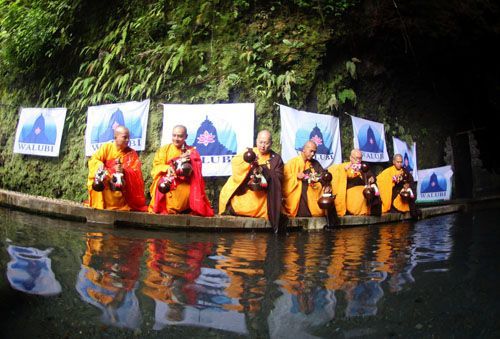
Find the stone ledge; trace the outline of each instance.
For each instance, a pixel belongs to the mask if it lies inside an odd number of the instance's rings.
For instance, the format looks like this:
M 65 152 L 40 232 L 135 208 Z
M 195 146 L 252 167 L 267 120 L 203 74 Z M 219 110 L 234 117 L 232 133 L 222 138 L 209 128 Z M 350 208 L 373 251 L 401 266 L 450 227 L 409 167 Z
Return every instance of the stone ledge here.
M 263 219 L 232 216 L 216 216 L 209 218 L 185 214 L 177 215 L 162 215 L 139 212 L 128 212 L 93 209 L 72 201 L 55 199 L 31 195 L 0 189 L 0 206 L 19 209 L 27 212 L 45 215 L 58 218 L 115 226 L 136 226 L 148 228 L 173 229 L 181 229 L 192 228 L 196 229 L 229 230 L 235 229 L 240 230 L 271 230 L 269 222 Z M 339 218 L 341 227 L 397 222 L 411 219 L 408 213 L 404 214 L 394 213 L 387 213 L 380 217 L 368 216 L 347 216 Z M 467 202 L 459 202 L 421 208 L 423 218 L 427 218 L 432 216 L 462 211 L 467 208 Z M 326 224 L 326 219 L 322 217 L 314 217 L 310 218 L 297 218 L 289 219 L 288 229 L 318 230 L 322 230 Z M 497 196 L 494 201 L 500 200 Z

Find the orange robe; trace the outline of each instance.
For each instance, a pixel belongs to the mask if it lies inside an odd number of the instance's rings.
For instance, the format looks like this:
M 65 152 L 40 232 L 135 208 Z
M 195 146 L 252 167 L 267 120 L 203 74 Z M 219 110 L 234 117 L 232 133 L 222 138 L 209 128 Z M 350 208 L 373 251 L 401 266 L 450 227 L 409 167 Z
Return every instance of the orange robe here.
M 243 160 L 243 154 L 238 154 L 231 160 L 232 174 L 222 189 L 219 198 L 219 213 L 222 214 L 226 209 L 228 202 L 230 202 L 232 208 L 237 215 L 244 216 L 262 218 L 268 219 L 267 194 L 267 190 L 254 191 L 242 188 L 245 191 L 242 195 L 235 192 L 245 180 L 250 170 L 250 164 L 249 164 Z M 270 154 L 262 155 L 261 156 L 257 148 L 253 148 L 253 150 L 258 156 L 257 160 L 259 165 L 265 165 L 270 158 Z
M 102 145 L 93 155 L 88 162 L 89 172 L 87 183 L 89 195 L 89 206 L 98 209 L 121 210 L 126 211 L 130 210 L 137 211 L 146 211 L 144 191 L 144 185 L 141 168 L 141 163 L 136 151 L 128 147 L 124 150 L 118 149 L 113 141 Z M 114 172 L 115 159 L 120 159 L 122 164 L 124 176 L 125 184 L 123 191 L 111 191 L 107 180 L 103 192 L 93 191 L 92 186 L 96 172 L 101 165 L 109 172 L 108 180 Z
M 201 172 L 202 166 L 199 154 L 194 147 L 186 146 L 191 153 L 190 157 L 193 170 L 192 175 L 188 178 L 184 179 L 176 177 L 176 188 L 164 194 L 158 191 L 158 187 L 160 180 L 172 166 L 172 161 L 181 156 L 183 152 L 173 144 L 168 144 L 161 147 L 156 153 L 153 162 L 153 167 L 151 173 L 153 180 L 152 184 L 150 188 L 151 200 L 148 210 L 152 213 L 173 214 L 177 214 L 182 213 L 188 210 L 193 214 L 210 217 L 214 215 L 213 211 L 207 198 L 205 192 L 205 184 Z
M 404 169 L 397 170 L 394 165 L 382 171 L 377 177 L 377 181 L 382 202 L 382 213 L 389 212 L 392 206 L 401 212 L 406 212 L 410 211 L 410 207 L 409 203 L 403 201 L 398 193 L 396 197 L 393 201 L 392 199 L 393 193 L 393 187 L 396 185 L 393 181 L 393 177 L 402 175 Z
M 284 201 L 284 207 L 283 205 L 284 213 L 288 216 L 293 217 L 297 216 L 300 201 L 303 189 L 303 181 L 297 178 L 297 174 L 303 172 L 307 169 L 311 168 L 312 165 L 310 161 L 304 159 L 300 154 L 285 164 L 284 169 L 283 195 Z M 325 215 L 325 210 L 319 208 L 317 201 L 322 195 L 323 190 L 320 182 L 316 182 L 308 185 L 307 192 L 307 205 L 312 217 L 323 216 Z
M 345 167 L 351 163 L 349 161 L 341 164 L 331 166 L 328 170 L 332 175 L 332 192 L 336 195 L 335 204 L 338 216 L 344 216 L 348 212 L 353 215 L 370 215 L 370 210 L 363 195 L 364 186 L 363 185 L 351 187 L 352 188 L 347 189 L 347 180 L 351 178 L 361 177 L 361 172 L 354 172 L 350 170 L 345 170 Z

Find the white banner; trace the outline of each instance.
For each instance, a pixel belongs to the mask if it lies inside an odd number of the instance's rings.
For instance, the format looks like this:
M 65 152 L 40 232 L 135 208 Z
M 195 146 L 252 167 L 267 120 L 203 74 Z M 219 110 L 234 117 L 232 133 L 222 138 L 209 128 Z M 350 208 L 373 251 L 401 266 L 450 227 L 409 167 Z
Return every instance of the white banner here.
M 397 138 L 393 137 L 393 142 L 394 154 L 401 154 L 403 158 L 403 167 L 409 171 L 412 175 L 415 181 L 418 181 L 417 154 L 416 156 L 416 145 L 415 141 L 410 149 L 407 143 Z
M 61 140 L 66 114 L 66 108 L 22 108 L 20 112 L 19 122 L 17 128 L 13 152 L 17 153 L 33 155 L 57 157 L 59 155 Z
M 342 162 L 339 119 L 333 116 L 326 115 L 301 111 L 279 104 L 280 108 L 282 158 L 285 163 L 298 155 L 302 149 L 304 144 L 309 140 L 314 141 L 318 146 L 317 152 L 315 157 L 325 169 L 334 164 L 338 164 Z
M 88 107 L 86 132 L 85 137 L 85 156 L 91 156 L 102 144 L 114 139 L 114 129 L 120 125 L 126 126 L 130 132 L 130 139 L 129 146 L 136 151 L 141 151 L 145 149 L 146 135 L 149 110 L 150 100 L 148 99 L 141 102 L 134 101 L 128 102 Z
M 187 129 L 188 137 L 186 141 L 188 145 L 195 146 L 200 154 L 203 163 L 202 170 L 203 176 L 231 176 L 231 159 L 237 154 L 244 151 L 248 147 L 252 147 L 254 143 L 254 103 L 237 103 L 233 104 L 164 104 L 163 127 L 161 145 L 170 144 L 173 127 L 177 125 L 184 125 Z
M 421 202 L 425 202 L 441 200 L 449 200 L 451 196 L 452 185 L 451 180 L 453 173 L 450 165 L 441 167 L 423 170 L 418 170 L 418 176 L 420 179 L 417 186 L 417 201 Z
M 362 151 L 363 161 L 372 162 L 385 162 L 389 160 L 385 139 L 384 124 L 352 116 L 354 147 L 359 149 Z

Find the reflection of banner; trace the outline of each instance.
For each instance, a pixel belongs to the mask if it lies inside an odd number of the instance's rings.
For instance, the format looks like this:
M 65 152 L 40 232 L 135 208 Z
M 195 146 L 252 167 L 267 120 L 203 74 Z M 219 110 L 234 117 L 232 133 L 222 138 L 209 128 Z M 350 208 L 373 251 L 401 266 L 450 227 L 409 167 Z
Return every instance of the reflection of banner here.
M 126 126 L 130 131 L 130 139 L 129 146 L 137 151 L 141 151 L 145 149 L 146 134 L 150 100 L 148 99 L 141 102 L 134 101 L 129 102 L 88 107 L 86 134 L 85 135 L 85 152 L 86 156 L 90 156 L 104 143 L 114 139 L 114 130 L 117 126 L 122 125 Z
M 449 200 L 451 195 L 451 179 L 453 172 L 450 166 L 444 166 L 442 167 L 417 171 L 420 179 L 417 188 L 417 201 L 421 202 L 441 200 Z
M 397 138 L 393 137 L 394 154 L 401 154 L 403 158 L 403 167 L 407 169 L 412 175 L 415 181 L 418 181 L 417 154 L 416 156 L 416 143 L 414 142 L 410 150 L 407 143 Z
M 363 156 L 363 161 L 374 162 L 385 162 L 389 160 L 386 146 L 385 137 L 384 126 L 383 124 L 351 116 L 352 119 L 353 129 L 354 147 L 361 149 Z
M 164 104 L 163 127 L 161 145 L 171 143 L 171 135 L 173 127 L 180 124 L 186 126 L 188 133 L 187 144 L 195 146 L 200 154 L 203 163 L 202 170 L 203 176 L 226 176 L 231 175 L 231 160 L 235 154 L 242 152 L 245 148 L 253 146 L 254 104 L 242 103 L 240 104 L 186 105 L 182 104 Z
M 139 328 L 142 321 L 142 317 L 140 311 L 139 302 L 135 294 L 135 290 L 138 284 L 136 282 L 133 290 L 122 289 L 118 283 L 117 286 L 105 286 L 105 283 L 101 283 L 97 280 L 109 281 L 101 273 L 91 268 L 82 265 L 81 269 L 78 275 L 76 286 L 76 290 L 84 301 L 99 308 L 102 312 L 101 319 L 103 323 L 121 328 L 128 328 L 132 329 Z
M 59 154 L 61 140 L 66 113 L 66 108 L 22 108 L 20 112 L 20 116 L 15 138 L 14 149 L 14 153 L 57 157 Z
M 7 264 L 7 277 L 12 287 L 17 290 L 27 293 L 47 296 L 59 294 L 61 291 L 61 285 L 56 279 L 51 267 L 51 259 L 47 256 L 51 253 L 52 249 L 48 249 L 44 251 L 34 248 L 9 245 L 7 250 L 12 260 Z
M 192 305 L 188 305 L 177 303 L 168 303 L 155 299 L 156 304 L 155 313 L 155 321 L 154 330 L 161 330 L 167 326 L 172 325 L 182 325 L 212 328 L 242 334 L 248 334 L 245 318 L 245 314 L 234 310 L 234 307 L 238 304 L 238 300 L 230 297 L 226 295 L 226 289 L 230 283 L 230 278 L 224 271 L 217 269 L 205 267 L 201 267 L 200 274 L 194 282 L 193 286 L 197 293 Z
M 317 153 L 315 157 L 325 169 L 335 163 L 341 163 L 342 159 L 340 138 L 339 119 L 335 117 L 331 116 L 300 111 L 294 109 L 286 106 L 280 105 L 281 129 L 282 158 L 284 162 L 296 157 L 306 141 L 311 140 L 315 142 L 318 146 Z

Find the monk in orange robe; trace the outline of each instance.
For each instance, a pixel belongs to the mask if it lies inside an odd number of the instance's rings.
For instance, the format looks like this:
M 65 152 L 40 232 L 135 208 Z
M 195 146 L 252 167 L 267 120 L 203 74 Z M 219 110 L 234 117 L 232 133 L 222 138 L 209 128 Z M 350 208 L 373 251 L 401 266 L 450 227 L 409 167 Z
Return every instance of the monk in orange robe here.
M 271 133 L 267 130 L 263 130 L 258 133 L 256 141 L 256 145 L 253 149 L 256 155 L 256 159 L 250 164 L 244 160 L 243 154 L 238 154 L 231 160 L 232 174 L 222 189 L 219 198 L 219 214 L 226 213 L 235 215 L 268 219 L 276 233 L 279 227 L 282 199 L 283 162 L 280 155 L 271 150 L 272 142 L 272 138 Z M 248 184 L 255 172 L 264 177 L 268 186 L 259 190 L 251 189 Z
M 92 156 L 88 162 L 89 172 L 87 184 L 89 195 L 89 206 L 94 208 L 103 209 L 129 211 L 146 211 L 144 191 L 144 184 L 141 169 L 141 162 L 136 151 L 132 149 L 128 146 L 130 134 L 128 129 L 124 126 L 118 126 L 114 132 L 114 141 L 103 144 Z M 94 185 L 97 171 L 104 174 L 104 179 L 103 183 L 104 187 L 101 191 L 96 190 Z M 117 190 L 112 189 L 112 181 L 118 176 L 122 178 L 124 182 L 122 188 Z
M 403 168 L 403 158 L 401 154 L 395 154 L 393 157 L 393 165 L 381 172 L 377 177 L 377 182 L 379 187 L 380 195 L 382 202 L 382 212 L 402 212 L 400 213 L 410 212 L 413 218 L 417 217 L 418 212 L 415 205 L 415 194 L 416 192 L 413 178 L 411 174 Z M 403 191 L 408 191 L 408 199 L 403 199 L 400 194 Z
M 284 169 L 283 195 L 284 199 L 283 209 L 285 214 L 290 217 L 317 217 L 326 215 L 326 210 L 319 208 L 318 201 L 323 194 L 331 192 L 330 183 L 323 182 L 322 175 L 325 170 L 318 161 L 314 159 L 317 150 L 317 146 L 313 141 L 309 140 L 304 145 L 299 155 L 286 163 Z M 329 210 L 332 214 L 329 219 L 329 223 L 336 219 L 336 213 L 333 206 L 331 211 Z
M 162 146 L 156 153 L 153 162 L 153 167 L 151 173 L 153 178 L 153 182 L 150 188 L 151 200 L 148 210 L 152 213 L 171 214 L 190 213 L 194 215 L 209 217 L 215 215 L 205 192 L 205 183 L 202 176 L 202 162 L 199 154 L 194 147 L 187 145 L 185 141 L 188 136 L 186 126 L 178 125 L 173 128 L 172 137 L 172 143 Z M 168 190 L 162 190 L 160 185 L 168 185 Z
M 343 216 L 347 213 L 354 215 L 381 215 L 381 206 L 380 197 L 375 196 L 369 201 L 366 200 L 363 193 L 366 185 L 375 185 L 376 179 L 371 171 L 364 172 L 361 170 L 362 166 L 361 162 L 362 158 L 362 152 L 358 149 L 352 149 L 350 156 L 350 161 L 340 164 L 331 166 L 328 170 L 332 175 L 332 192 L 336 195 L 335 204 L 338 216 Z

